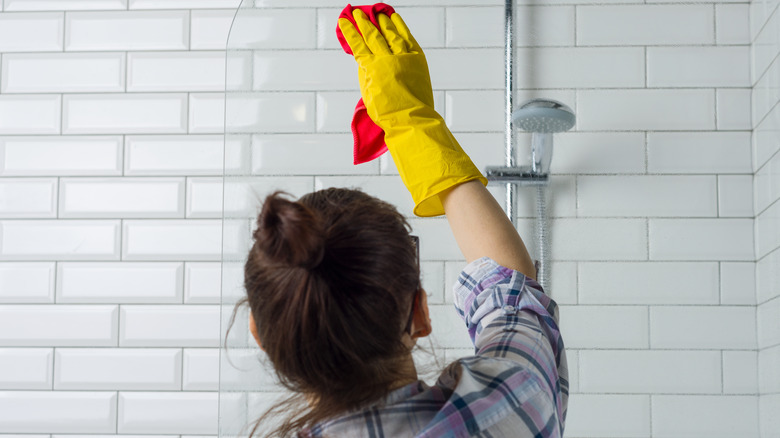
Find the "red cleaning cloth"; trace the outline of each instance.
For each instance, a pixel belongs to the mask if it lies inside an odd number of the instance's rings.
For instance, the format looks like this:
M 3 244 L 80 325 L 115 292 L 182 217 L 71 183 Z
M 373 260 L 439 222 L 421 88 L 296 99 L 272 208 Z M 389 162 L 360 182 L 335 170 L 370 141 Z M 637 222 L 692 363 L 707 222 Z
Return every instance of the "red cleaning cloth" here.
M 355 165 L 371 161 L 379 157 L 387 151 L 387 147 L 384 141 L 384 132 L 368 115 L 362 97 L 358 102 L 352 119 L 351 126 L 354 142 L 353 156 Z M 392 7 L 384 3 L 378 3 L 373 5 L 359 6 L 354 7 L 348 4 L 341 13 L 339 18 L 346 18 L 357 27 L 352 13 L 354 9 L 359 9 L 365 13 L 373 24 L 379 29 L 377 14 L 384 14 L 389 17 L 395 12 Z M 353 53 L 339 27 L 337 25 L 336 32 L 342 47 L 347 54 Z

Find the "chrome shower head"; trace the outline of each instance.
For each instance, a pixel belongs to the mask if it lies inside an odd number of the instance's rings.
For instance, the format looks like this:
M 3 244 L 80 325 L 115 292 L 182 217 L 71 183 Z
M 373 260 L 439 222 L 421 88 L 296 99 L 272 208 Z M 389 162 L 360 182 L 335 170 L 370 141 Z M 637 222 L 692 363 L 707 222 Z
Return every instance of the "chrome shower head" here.
M 513 112 L 513 120 L 516 126 L 525 131 L 547 133 L 554 133 L 567 131 L 573 127 L 575 123 L 575 116 L 573 110 L 565 104 L 551 99 L 533 99 L 526 102 L 517 110 Z
M 545 174 L 549 171 L 552 155 L 552 133 L 567 131 L 573 127 L 576 121 L 575 115 L 572 109 L 563 103 L 550 99 L 533 99 L 524 103 L 518 110 L 514 111 L 512 115 L 515 126 L 523 130 L 532 132 L 532 172 L 539 174 Z

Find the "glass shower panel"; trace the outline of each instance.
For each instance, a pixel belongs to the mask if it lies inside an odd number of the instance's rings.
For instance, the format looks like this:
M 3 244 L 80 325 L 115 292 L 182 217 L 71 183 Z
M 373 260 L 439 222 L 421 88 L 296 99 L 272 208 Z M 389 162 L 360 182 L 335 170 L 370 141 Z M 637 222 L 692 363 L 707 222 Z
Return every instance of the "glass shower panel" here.
M 289 396 L 275 381 L 270 365 L 250 334 L 248 326 L 249 307 L 242 305 L 233 320 L 234 307 L 245 294 L 243 287 L 243 267 L 252 242 L 252 235 L 263 199 L 279 189 L 296 198 L 313 190 L 334 186 L 359 188 L 396 205 L 411 217 L 411 201 L 397 195 L 405 192 L 392 163 L 385 158 L 357 166 L 352 164 L 353 139 L 350 130 L 352 112 L 359 97 L 355 61 L 341 50 L 334 31 L 343 2 L 319 2 L 315 8 L 304 2 L 244 0 L 238 8 L 229 33 L 226 64 L 223 241 L 221 315 L 221 347 L 219 362 L 219 435 L 225 437 L 248 436 L 256 420 L 277 400 Z
M 279 397 L 289 396 L 276 383 L 269 364 L 249 333 L 247 307 L 243 305 L 232 320 L 235 305 L 243 296 L 243 269 L 262 199 L 278 189 L 297 197 L 311 191 L 329 187 L 357 187 L 394 205 L 409 219 L 415 234 L 420 235 L 423 279 L 433 313 L 453 324 L 455 319 L 448 295 L 449 280 L 465 264 L 443 218 L 414 218 L 413 206 L 389 154 L 367 164 L 352 165 L 351 117 L 359 97 L 355 62 L 341 48 L 334 32 L 343 1 L 323 0 L 313 3 L 300 1 L 246 0 L 238 8 L 228 37 L 225 104 L 224 219 L 220 369 L 219 436 L 247 436 L 255 420 Z M 446 28 L 446 21 L 470 17 L 490 23 L 489 8 L 411 7 L 399 9 L 426 53 L 432 77 L 436 107 L 479 168 L 504 164 L 504 124 L 501 118 L 505 88 L 503 66 L 505 33 L 502 20 L 480 31 L 479 40 L 463 40 Z M 533 98 L 553 98 L 574 107 L 577 83 L 554 81 L 572 78 L 564 72 L 550 71 L 541 54 L 549 48 L 574 45 L 574 31 L 567 18 L 575 8 L 538 8 L 527 3 L 513 7 L 515 45 L 513 107 Z M 434 327 L 432 355 L 416 355 L 429 384 L 443 363 L 469 353 L 468 335 L 459 336 L 441 324 Z M 550 215 L 557 217 L 570 215 L 572 176 L 553 177 L 547 195 Z M 537 205 L 534 187 L 518 187 L 517 204 L 518 228 L 524 236 L 533 236 Z M 530 134 L 515 131 L 516 165 L 530 165 Z M 460 103 L 472 99 L 476 92 L 494 120 L 485 121 L 485 116 Z M 488 189 L 504 205 L 505 185 L 492 183 Z M 550 22 L 550 13 L 559 15 L 560 26 L 548 30 L 535 22 Z M 529 237 L 525 242 L 533 257 L 537 253 L 535 240 Z M 551 193 L 564 192 L 560 198 Z
M 752 177 L 749 164 L 750 112 L 749 36 L 728 33 L 746 25 L 749 16 L 746 2 L 610 2 L 517 0 L 512 11 L 514 40 L 512 110 L 535 98 L 555 99 L 573 108 L 578 120 L 572 131 L 556 133 L 546 202 L 551 242 L 552 296 L 562 308 L 562 329 L 569 355 L 572 396 L 566 436 L 682 435 L 690 421 L 719 406 L 754 407 L 757 389 L 726 391 L 728 379 L 755 374 L 755 364 L 734 362 L 755 349 L 755 316 L 743 315 L 739 338 L 721 335 L 720 312 L 741 312 L 740 304 L 727 305 L 728 284 L 750 285 L 752 276 L 724 280 L 730 269 L 750 268 L 756 257 L 725 246 L 705 249 L 720 236 L 688 242 L 708 229 L 751 234 L 753 214 L 723 218 L 724 188 L 734 176 Z M 353 166 L 350 120 L 359 95 L 355 62 L 341 50 L 334 31 L 343 0 L 245 0 L 237 11 L 227 45 L 221 349 L 220 353 L 219 436 L 247 436 L 255 420 L 279 397 L 288 396 L 275 383 L 268 364 L 249 333 L 247 307 L 241 307 L 228 334 L 235 303 L 243 297 L 243 268 L 262 198 L 277 189 L 296 196 L 330 186 L 358 187 L 397 206 L 420 236 L 423 279 L 433 319 L 434 352 L 446 363 L 470 353 L 468 336 L 459 337 L 449 291 L 464 262 L 443 218 L 417 218 L 389 154 L 364 165 Z M 425 1 L 404 0 L 398 9 L 424 49 L 429 63 L 437 109 L 479 169 L 504 165 L 505 129 L 504 2 L 476 0 Z M 534 187 L 517 187 L 517 226 L 533 258 L 538 258 L 534 226 L 538 212 Z M 692 426 L 702 435 L 751 436 L 755 407 L 743 415 L 722 415 Z M 514 130 L 515 165 L 530 166 L 531 133 Z M 769 111 L 766 84 L 779 69 L 772 67 L 755 85 L 753 107 Z M 765 122 L 754 131 L 759 153 L 767 142 Z M 503 206 L 506 194 L 503 184 L 488 187 Z M 686 328 L 689 322 L 712 334 L 697 334 Z M 683 309 L 690 318 L 674 317 Z M 721 427 L 728 420 L 735 430 Z
M 281 49 L 286 41 L 274 34 L 284 23 L 271 11 L 255 8 L 252 0 L 244 0 L 237 10 L 229 34 L 226 53 L 225 129 L 223 204 L 223 242 L 221 316 L 221 346 L 219 358 L 219 437 L 248 437 L 258 404 L 274 399 L 281 391 L 274 384 L 267 367 L 262 366 L 263 353 L 253 341 L 248 328 L 249 311 L 246 305 L 236 309 L 237 302 L 245 295 L 243 287 L 243 267 L 252 239 L 252 230 L 262 198 L 275 188 L 291 190 L 285 176 L 275 178 L 264 172 L 262 157 L 253 154 L 252 147 L 259 141 L 258 137 L 285 131 L 294 122 L 312 116 L 306 113 L 306 106 L 296 109 L 282 91 L 271 93 L 255 86 L 255 72 L 265 67 L 254 68 L 255 59 L 270 50 Z

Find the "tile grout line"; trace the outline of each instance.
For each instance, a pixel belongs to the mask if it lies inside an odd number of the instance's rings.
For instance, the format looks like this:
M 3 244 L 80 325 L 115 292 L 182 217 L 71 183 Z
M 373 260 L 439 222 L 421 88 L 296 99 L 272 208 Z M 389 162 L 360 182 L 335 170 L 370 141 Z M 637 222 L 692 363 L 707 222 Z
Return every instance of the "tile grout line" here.
M 653 437 L 653 402 L 654 398 L 652 393 L 650 393 L 649 396 L 649 427 L 650 437 Z
M 116 348 L 118 348 L 123 347 L 120 345 L 121 337 L 121 323 L 122 305 L 120 302 L 117 306 L 117 329 L 116 333 L 117 335 Z
M 579 40 L 578 36 L 579 32 L 578 33 L 579 24 L 578 20 L 579 16 L 578 15 L 580 7 L 580 6 L 576 4 L 572 6 L 574 10 L 573 13 L 574 35 L 574 47 L 578 47 L 579 45 Z
M 712 13 L 713 36 L 713 46 L 716 46 L 715 47 L 719 46 L 718 35 L 718 31 L 717 18 L 718 16 L 717 7 L 715 3 L 711 3 Z
M 713 91 L 714 123 L 714 127 L 713 132 L 721 132 L 720 126 L 721 122 L 719 115 L 719 109 L 720 107 L 718 95 L 718 88 L 714 86 Z
M 651 244 L 650 227 L 650 218 L 648 217 L 646 218 L 645 219 L 645 227 L 646 249 L 646 261 L 651 261 L 651 253 L 650 248 Z
M 650 69 L 649 62 L 649 55 L 648 46 L 644 46 L 644 64 L 645 62 L 644 69 L 644 87 L 645 89 L 649 89 L 649 67 Z
M 648 345 L 647 349 L 652 351 L 653 344 L 652 340 L 651 317 L 651 304 L 646 307 L 647 311 L 647 318 L 648 340 Z
M 54 385 L 55 387 L 56 369 L 56 357 L 57 347 L 53 347 L 52 350 L 52 372 L 51 377 L 52 381 L 51 390 L 53 391 L 55 390 Z
M 61 40 L 62 42 L 60 52 L 65 53 L 66 51 L 66 44 L 69 37 L 69 33 L 70 27 L 68 21 L 70 14 L 66 11 L 62 11 L 61 16 L 62 14 L 62 29 Z
M 721 372 L 721 383 L 720 381 L 721 387 L 721 394 L 724 395 L 726 394 L 725 381 L 725 374 L 726 370 L 725 363 L 725 351 L 721 350 L 720 352 Z

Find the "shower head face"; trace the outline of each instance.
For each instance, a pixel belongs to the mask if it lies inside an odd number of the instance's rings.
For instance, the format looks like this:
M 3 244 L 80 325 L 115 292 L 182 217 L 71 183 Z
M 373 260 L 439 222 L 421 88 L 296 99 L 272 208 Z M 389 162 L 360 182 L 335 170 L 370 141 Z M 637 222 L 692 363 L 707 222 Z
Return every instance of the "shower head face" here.
M 549 99 L 534 99 L 524 103 L 518 110 L 514 111 L 512 115 L 515 126 L 525 131 L 541 133 L 554 133 L 567 131 L 574 126 L 576 119 L 573 110 L 563 103 Z

